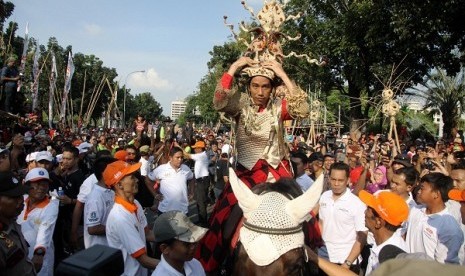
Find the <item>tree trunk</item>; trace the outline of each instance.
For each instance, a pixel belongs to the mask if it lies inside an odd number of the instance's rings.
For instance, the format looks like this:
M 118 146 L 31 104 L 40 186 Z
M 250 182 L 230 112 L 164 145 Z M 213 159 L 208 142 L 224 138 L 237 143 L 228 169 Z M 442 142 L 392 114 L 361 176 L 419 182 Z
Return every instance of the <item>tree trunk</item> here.
M 363 117 L 361 103 L 360 98 L 361 90 L 356 83 L 356 82 L 351 79 L 351 76 L 348 76 L 348 82 L 350 107 L 349 114 L 350 125 L 349 127 L 350 131 L 350 135 L 353 140 L 357 140 L 357 138 L 361 136 L 361 127 L 363 124 L 363 120 L 361 120 Z
M 457 127 L 458 123 L 458 116 L 454 110 L 441 110 L 442 114 L 442 119 L 444 124 L 443 127 L 443 134 L 445 138 L 449 138 L 453 139 L 452 134 L 453 136 L 452 130 Z

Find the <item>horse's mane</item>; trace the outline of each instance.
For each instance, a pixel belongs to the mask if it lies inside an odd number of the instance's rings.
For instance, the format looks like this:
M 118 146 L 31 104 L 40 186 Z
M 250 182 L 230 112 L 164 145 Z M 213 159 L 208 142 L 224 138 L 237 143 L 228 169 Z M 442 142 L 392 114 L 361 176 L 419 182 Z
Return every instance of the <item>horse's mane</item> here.
M 302 190 L 295 180 L 291 178 L 280 178 L 277 182 L 273 183 L 267 182 L 259 185 L 255 185 L 251 190 L 256 194 L 262 194 L 270 192 L 276 192 L 281 194 L 285 196 L 290 199 L 295 198 L 303 194 Z

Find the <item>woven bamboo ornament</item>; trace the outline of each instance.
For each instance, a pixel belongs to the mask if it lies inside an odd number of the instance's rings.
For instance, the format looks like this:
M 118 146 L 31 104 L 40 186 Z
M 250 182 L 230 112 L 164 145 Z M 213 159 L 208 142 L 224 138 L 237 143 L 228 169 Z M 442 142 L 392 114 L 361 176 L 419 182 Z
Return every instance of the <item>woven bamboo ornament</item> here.
M 239 23 L 240 29 L 252 35 L 249 41 L 240 37 L 235 33 L 233 24 L 227 23 L 227 16 L 224 16 L 224 24 L 229 27 L 235 39 L 239 42 L 247 46 L 247 50 L 243 55 L 249 57 L 259 62 L 257 66 L 247 67 L 242 70 L 242 74 L 250 77 L 259 76 L 264 76 L 270 79 L 274 79 L 275 75 L 273 71 L 262 67 L 259 63 L 267 61 L 274 60 L 282 63 L 283 58 L 292 56 L 304 58 L 310 63 L 314 63 L 318 65 L 323 65 L 327 62 L 311 58 L 306 54 L 299 55 L 293 52 L 289 53 L 288 55 L 284 55 L 282 49 L 282 45 L 287 41 L 299 40 L 300 35 L 293 37 L 286 35 L 280 31 L 283 23 L 289 20 L 295 20 L 300 18 L 300 14 L 287 16 L 285 15 L 281 4 L 275 0 L 265 1 L 263 7 L 256 16 L 253 9 L 246 4 L 246 1 L 241 1 L 241 3 L 246 10 L 249 11 L 253 18 L 258 20 L 259 26 L 254 28 L 248 29 L 244 22 Z
M 393 90 L 389 88 L 385 88 L 382 92 L 382 112 L 385 116 L 389 118 L 390 124 L 388 135 L 388 138 L 391 139 L 394 133 L 394 139 L 397 149 L 400 149 L 399 139 L 398 136 L 395 119 L 400 110 L 400 106 L 399 105 L 394 99 L 394 94 Z

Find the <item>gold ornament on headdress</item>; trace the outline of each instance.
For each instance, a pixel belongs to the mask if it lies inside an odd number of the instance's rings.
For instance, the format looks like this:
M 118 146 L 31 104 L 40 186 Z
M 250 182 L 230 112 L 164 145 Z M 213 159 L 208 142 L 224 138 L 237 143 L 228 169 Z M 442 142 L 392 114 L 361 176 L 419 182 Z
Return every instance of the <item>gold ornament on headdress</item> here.
M 242 21 L 239 25 L 244 32 L 252 34 L 250 42 L 238 36 L 234 31 L 234 25 L 227 23 L 227 16 L 224 16 L 224 22 L 231 30 L 235 39 L 239 42 L 243 43 L 248 47 L 243 56 L 249 56 L 254 60 L 260 62 L 258 65 L 251 67 L 247 67 L 242 70 L 242 73 L 250 77 L 259 76 L 264 76 L 270 79 L 274 79 L 275 75 L 273 71 L 262 67 L 260 63 L 267 61 L 275 60 L 281 63 L 284 58 L 292 56 L 305 58 L 310 63 L 314 63 L 318 65 L 324 65 L 325 61 L 320 61 L 311 58 L 306 54 L 297 54 L 292 52 L 285 56 L 282 51 L 282 44 L 286 41 L 292 41 L 300 39 L 300 34 L 292 38 L 279 31 L 284 21 L 300 19 L 300 13 L 296 15 L 285 16 L 282 6 L 275 0 L 264 1 L 264 6 L 256 16 L 252 8 L 248 7 L 245 0 L 240 2 L 248 12 L 249 11 L 253 18 L 257 19 L 260 25 L 259 27 L 248 29 Z

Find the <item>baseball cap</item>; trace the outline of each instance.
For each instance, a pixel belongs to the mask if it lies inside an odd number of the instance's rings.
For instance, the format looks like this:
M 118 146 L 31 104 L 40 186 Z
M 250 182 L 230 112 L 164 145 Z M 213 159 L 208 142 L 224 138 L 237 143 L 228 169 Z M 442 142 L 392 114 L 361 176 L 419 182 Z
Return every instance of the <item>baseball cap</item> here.
M 453 200 L 460 201 L 465 201 L 465 190 L 453 189 L 451 189 L 448 193 L 448 197 Z
M 314 161 L 324 161 L 324 157 L 322 153 L 320 152 L 313 152 L 309 157 L 308 162 L 310 163 Z
M 359 194 L 359 199 L 363 202 L 368 206 L 374 209 L 379 215 L 382 219 L 395 226 L 399 226 L 404 221 L 408 218 L 409 210 L 408 206 L 404 199 L 398 195 L 392 192 L 388 191 L 384 191 L 377 194 L 373 195 L 362 189 Z
M 298 148 L 304 150 L 311 150 L 311 148 L 304 142 L 299 142 L 297 145 Z
M 40 151 L 39 153 L 38 151 L 35 157 L 35 161 L 39 161 L 44 160 L 51 162 L 53 161 L 53 157 L 51 153 L 47 151 Z
M 115 158 L 121 161 L 125 161 L 127 156 L 127 154 L 126 150 L 120 150 L 118 151 L 114 154 L 114 156 Z
M 33 153 L 29 153 L 26 157 L 25 161 L 28 163 L 36 160 L 36 157 L 38 152 L 31 152 Z
M 231 152 L 231 146 L 228 144 L 224 144 L 221 149 L 221 153 L 227 153 L 229 155 Z
M 59 164 L 60 163 L 63 161 L 63 154 L 59 154 L 56 156 L 56 160 Z
M 155 237 L 155 242 L 160 242 L 169 240 L 174 238 L 180 241 L 192 243 L 198 242 L 206 233 L 208 229 L 193 224 L 185 214 L 179 211 L 169 211 L 162 214 L 155 220 L 153 228 L 154 233 Z
M 117 183 L 123 178 L 128 175 L 131 174 L 136 171 L 141 167 L 141 163 L 136 163 L 132 165 L 129 164 L 123 161 L 118 160 L 112 163 L 108 164 L 106 168 L 103 173 L 103 179 L 105 184 L 110 187 Z
M 25 179 L 24 179 L 26 183 L 29 182 L 33 182 L 38 181 L 44 179 L 50 181 L 49 174 L 47 170 L 43 168 L 33 168 L 26 174 Z
M 147 145 L 143 145 L 145 146 L 141 146 L 139 149 L 139 152 L 142 153 L 148 153 L 149 151 L 149 146 Z
M 78 150 L 79 150 L 79 154 L 84 153 L 86 153 L 92 146 L 92 144 L 87 142 L 83 142 L 77 146 Z
M 324 158 L 329 157 L 334 159 L 335 158 L 337 157 L 333 154 L 331 153 L 326 153 L 324 156 Z
M 72 143 L 73 146 L 78 147 L 82 142 L 83 141 L 76 139 L 78 140 L 74 140 Z
M 9 149 L 5 147 L 0 147 L 0 154 L 5 154 L 9 153 Z
M 405 167 L 412 167 L 412 163 L 410 162 L 410 158 L 405 154 L 400 154 L 394 157 L 393 164 L 397 163 L 403 165 Z
M 13 178 L 13 176 L 11 172 L 0 172 L 0 194 L 1 196 L 16 197 L 22 196 L 28 192 L 30 188 L 27 186 L 19 184 L 17 180 Z
M 192 148 L 205 148 L 205 142 L 203 141 L 197 141 Z

